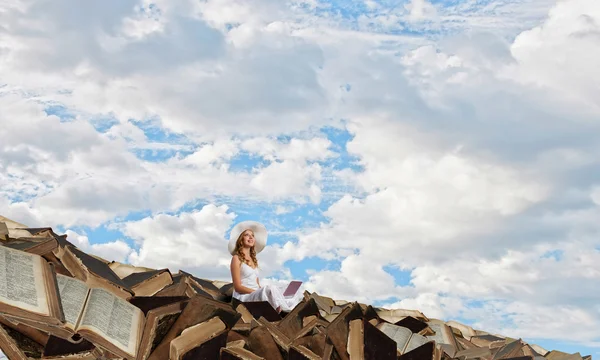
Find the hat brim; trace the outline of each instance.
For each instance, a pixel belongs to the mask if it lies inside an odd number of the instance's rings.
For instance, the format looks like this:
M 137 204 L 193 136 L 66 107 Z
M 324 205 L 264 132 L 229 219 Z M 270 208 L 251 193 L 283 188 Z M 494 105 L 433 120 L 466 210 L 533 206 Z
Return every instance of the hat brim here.
M 260 253 L 266 245 L 267 239 L 267 231 L 266 227 L 262 224 L 258 222 L 254 221 L 244 221 L 235 225 L 232 229 L 230 233 L 230 237 L 228 247 L 230 254 L 234 255 L 235 245 L 237 240 L 241 233 L 247 230 L 251 230 L 254 234 L 255 242 L 254 246 L 256 253 Z

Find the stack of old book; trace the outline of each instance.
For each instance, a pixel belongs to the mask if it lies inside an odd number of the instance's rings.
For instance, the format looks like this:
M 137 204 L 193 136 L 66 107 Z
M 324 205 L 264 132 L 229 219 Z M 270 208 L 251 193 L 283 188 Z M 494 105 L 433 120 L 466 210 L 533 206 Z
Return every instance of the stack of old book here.
M 338 359 L 343 360 L 366 359 L 386 360 L 481 359 L 591 359 L 591 357 L 546 350 L 523 341 L 481 331 L 453 321 L 447 322 L 429 318 L 417 310 L 384 309 L 353 302 L 340 301 L 313 293 L 305 292 L 303 301 L 289 313 L 278 313 L 266 302 L 240 303 L 231 298 L 233 284 L 206 280 L 182 271 L 173 273 L 167 269 L 144 268 L 107 260 L 85 253 L 50 228 L 31 228 L 0 216 L 0 279 L 0 348 L 9 359 L 120 359 L 135 360 L 192 359 L 255 360 Z

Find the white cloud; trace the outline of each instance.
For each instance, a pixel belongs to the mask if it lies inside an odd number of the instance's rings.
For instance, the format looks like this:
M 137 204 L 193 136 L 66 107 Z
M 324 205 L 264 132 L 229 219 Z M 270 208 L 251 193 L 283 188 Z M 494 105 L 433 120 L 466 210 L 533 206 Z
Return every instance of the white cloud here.
M 556 4 L 556 0 L 538 0 L 524 1 L 517 3 L 511 1 L 498 0 L 489 2 L 460 2 L 444 7 L 437 7 L 443 28 L 450 32 L 459 30 L 464 33 L 473 32 L 493 32 L 507 38 L 511 38 L 519 32 L 537 25 L 545 18 L 549 9 Z
M 553 7 L 544 23 L 520 34 L 515 40 L 511 48 L 511 52 L 517 61 L 512 76 L 518 81 L 534 84 L 541 87 L 549 87 L 570 101 L 584 105 L 586 110 L 591 111 L 597 116 L 600 110 L 597 99 L 600 98 L 600 70 L 597 66 L 597 60 L 600 56 L 600 3 L 593 0 L 576 0 L 572 1 L 560 1 Z
M 473 246 L 473 237 L 494 232 L 503 218 L 516 215 L 545 198 L 546 191 L 544 183 L 521 171 L 505 165 L 489 164 L 479 159 L 437 146 L 433 140 L 417 134 L 409 128 L 390 121 L 370 119 L 349 126 L 355 137 L 347 145 L 348 151 L 360 157 L 360 162 L 365 171 L 356 174 L 354 180 L 367 194 L 363 199 L 346 195 L 336 202 L 324 213 L 329 219 L 329 224 L 313 231 L 300 235 L 298 245 L 283 249 L 286 257 L 298 259 L 313 255 L 320 255 L 341 248 L 357 248 L 384 263 L 398 260 L 396 254 L 403 254 L 402 261 L 414 266 L 431 257 L 431 248 L 461 251 L 464 246 Z
M 137 221 L 127 222 L 121 225 L 124 234 L 133 239 L 139 245 L 139 249 L 130 254 L 129 261 L 135 265 L 146 266 L 154 268 L 169 268 L 175 271 L 179 269 L 188 270 L 210 279 L 229 279 L 229 265 L 231 256 L 228 252 L 224 234 L 231 227 L 235 214 L 229 211 L 226 205 L 217 206 L 212 204 L 204 206 L 201 210 L 190 212 L 183 212 L 177 215 L 160 214 Z
M 275 209 L 275 213 L 278 215 L 285 214 L 290 212 L 293 211 L 293 208 L 280 205 L 277 205 Z
M 365 167 L 365 171 L 356 177 L 357 181 L 366 191 L 373 192 L 378 189 L 390 189 L 399 191 L 416 205 L 418 211 L 419 207 L 435 207 L 443 210 L 444 203 L 469 210 L 493 211 L 505 216 L 520 212 L 529 205 L 542 199 L 544 195 L 544 185 L 536 181 L 519 180 L 526 174 L 510 167 L 486 163 L 486 159 L 481 159 L 461 153 L 460 148 L 441 148 L 433 137 L 420 134 L 409 127 L 390 121 L 371 118 L 349 125 L 349 130 L 355 134 L 354 139 L 347 144 L 348 150 L 361 158 L 361 164 Z
M 292 160 L 300 162 L 307 161 L 324 160 L 334 156 L 334 153 L 329 149 L 332 144 L 328 139 L 324 138 L 316 137 L 309 139 L 292 138 L 287 144 L 274 139 L 257 137 L 242 141 L 241 148 L 249 152 L 258 154 L 265 159 L 270 161 L 279 160 Z
M 404 6 L 409 12 L 409 19 L 412 21 L 419 21 L 429 19 L 436 15 L 436 10 L 434 6 L 426 0 L 412 0 Z
M 318 184 L 321 178 L 321 167 L 317 164 L 306 165 L 290 160 L 279 162 L 274 162 L 262 169 L 256 174 L 251 181 L 251 186 L 265 194 L 267 197 L 275 199 L 285 196 L 298 196 L 302 199 L 307 193 L 314 204 L 320 202 L 320 196 Z
M 112 113 L 120 122 L 157 116 L 165 128 L 175 131 L 198 134 L 231 132 L 256 133 L 304 130 L 308 126 L 320 121 L 326 100 L 318 80 L 318 69 L 322 62 L 320 48 L 290 35 L 291 30 L 267 24 L 254 26 L 253 47 L 239 46 L 226 42 L 226 35 L 211 26 L 231 18 L 243 17 L 242 27 L 260 20 L 253 15 L 262 13 L 254 8 L 252 18 L 234 14 L 218 21 L 227 5 L 220 2 L 210 2 L 200 7 L 186 1 L 143 4 L 133 1 L 109 1 L 100 8 L 87 4 L 62 0 L 57 3 L 40 2 L 26 6 L 20 12 L 9 8 L 0 18 L 12 31 L 3 34 L 4 51 L 0 55 L 4 65 L 1 74 L 11 89 L 32 88 L 39 89 L 71 108 L 93 113 Z M 231 2 L 232 13 L 239 13 L 239 9 L 249 7 L 241 2 Z M 29 31 L 32 23 L 44 31 Z M 217 14 L 211 12 L 215 5 L 221 6 Z M 267 8 L 282 6 L 273 1 Z M 213 125 L 219 121 L 218 131 Z
M 71 230 L 68 230 L 64 233 L 67 235 L 67 239 L 81 250 L 87 253 L 96 255 L 109 261 L 113 261 L 124 262 L 133 250 L 132 250 L 128 244 L 121 240 L 117 240 L 112 242 L 107 242 L 94 244 L 90 244 L 88 236 L 79 234 Z
M 407 295 L 407 290 L 396 286 L 393 277 L 385 271 L 377 260 L 363 256 L 349 255 L 342 260 L 339 271 L 333 270 L 327 270 L 316 272 L 310 275 L 309 280 L 305 285 L 308 291 L 315 291 L 320 294 L 338 299 L 351 299 L 358 301 L 370 303 L 379 299 L 386 299 L 394 296 Z M 368 275 L 364 274 L 366 269 L 368 269 Z
M 576 344 L 595 347 L 597 343 L 596 335 L 584 329 L 597 327 L 599 319 L 596 311 L 592 309 L 573 306 L 548 306 L 536 304 L 530 304 L 519 302 L 489 302 L 479 308 L 466 311 L 473 320 L 476 316 L 475 328 L 485 328 L 492 332 L 508 336 L 535 339 L 559 339 L 563 341 L 570 341 Z M 505 326 L 506 320 L 510 320 L 511 325 Z
M 85 116 L 69 121 L 62 121 L 56 116 L 45 114 L 43 104 L 11 95 L 0 99 L 4 111 L 0 115 L 3 126 L 0 130 L 0 136 L 5 139 L 0 147 L 0 155 L 3 159 L 0 167 L 4 170 L 0 175 L 0 196 L 12 200 L 9 209 L 12 214 L 29 218 L 32 225 L 84 225 L 97 226 L 117 216 L 125 216 L 129 213 L 149 209 L 153 211 L 178 209 L 185 204 L 200 198 L 216 196 L 250 198 L 256 201 L 269 201 L 320 202 L 321 168 L 318 164 L 306 162 L 327 159 L 335 154 L 329 150 L 329 141 L 323 138 L 305 139 L 291 138 L 288 144 L 267 140 L 275 148 L 271 153 L 263 148 L 247 148 L 255 156 L 264 156 L 272 160 L 280 159 L 263 168 L 251 169 L 248 173 L 230 170 L 229 161 L 240 152 L 240 142 L 231 137 L 218 137 L 211 141 L 198 143 L 188 139 L 186 146 L 150 141 L 140 128 L 129 122 L 115 125 L 103 133 L 97 132 Z M 164 150 L 173 151 L 176 155 L 166 161 L 146 161 L 135 156 L 132 152 L 141 149 Z M 181 155 L 180 150 L 190 150 L 191 146 L 196 146 L 195 150 L 187 155 Z M 245 142 L 261 144 L 262 137 L 258 140 L 249 137 Z
M 284 3 L 278 1 L 268 0 L 264 1 L 256 0 L 247 1 L 233 0 L 209 0 L 198 5 L 203 17 L 206 21 L 219 28 L 225 28 L 227 24 L 244 24 L 249 23 L 250 25 L 265 24 L 275 19 L 280 19 L 289 14 L 289 9 L 287 9 Z
M 597 205 L 600 206 L 600 186 L 599 186 L 592 188 L 591 197 L 592 201 Z
M 259 156 L 269 162 L 267 166 L 257 168 L 249 185 L 265 194 L 266 198 L 273 199 L 295 196 L 298 202 L 303 202 L 306 196 L 314 205 L 321 201 L 321 191 L 322 167 L 314 161 L 322 161 L 333 157 L 335 153 L 330 150 L 331 143 L 327 138 L 315 137 L 309 139 L 291 138 L 288 143 L 269 138 L 256 137 L 244 140 L 239 147 L 243 150 Z
M 201 145 L 195 152 L 179 161 L 183 165 L 192 165 L 198 167 L 202 167 L 215 164 L 216 165 L 226 164 L 229 160 L 239 152 L 238 143 L 227 139 L 217 139 L 213 143 Z
M 441 296 L 437 293 L 425 292 L 421 292 L 414 297 L 409 297 L 397 302 L 382 305 L 383 308 L 394 309 L 405 309 L 418 310 L 425 314 L 428 318 L 441 319 L 446 319 L 456 315 L 459 311 L 464 309 L 464 305 L 462 301 L 455 297 Z

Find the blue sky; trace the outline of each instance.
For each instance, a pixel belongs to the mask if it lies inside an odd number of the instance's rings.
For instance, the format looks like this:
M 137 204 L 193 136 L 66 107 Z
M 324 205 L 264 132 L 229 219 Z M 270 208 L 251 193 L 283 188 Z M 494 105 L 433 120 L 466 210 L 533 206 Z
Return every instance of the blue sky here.
M 269 244 L 259 259 L 265 281 L 302 279 L 307 289 L 338 299 L 354 300 L 390 308 L 421 309 L 428 317 L 460 321 L 490 332 L 522 338 L 546 348 L 598 356 L 600 317 L 600 280 L 600 166 L 599 45 L 600 3 L 594 0 L 378 1 L 293 1 L 256 0 L 106 1 L 99 6 L 66 0 L 26 2 L 19 0 L 0 5 L 0 21 L 6 28 L 0 35 L 0 135 L 0 214 L 32 226 L 53 226 L 86 252 L 136 265 L 189 271 L 204 278 L 227 280 L 230 256 L 225 248 L 229 231 L 239 220 L 259 220 L 269 228 Z

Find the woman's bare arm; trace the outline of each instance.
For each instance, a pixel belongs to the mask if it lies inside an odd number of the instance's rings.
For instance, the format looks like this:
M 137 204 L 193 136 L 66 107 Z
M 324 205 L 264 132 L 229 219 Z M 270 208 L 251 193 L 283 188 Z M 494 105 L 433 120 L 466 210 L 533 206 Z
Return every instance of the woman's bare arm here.
M 237 293 L 242 294 L 248 294 L 256 291 L 241 284 L 241 262 L 238 256 L 234 255 L 231 262 L 230 268 L 232 277 L 232 281 L 234 289 Z

